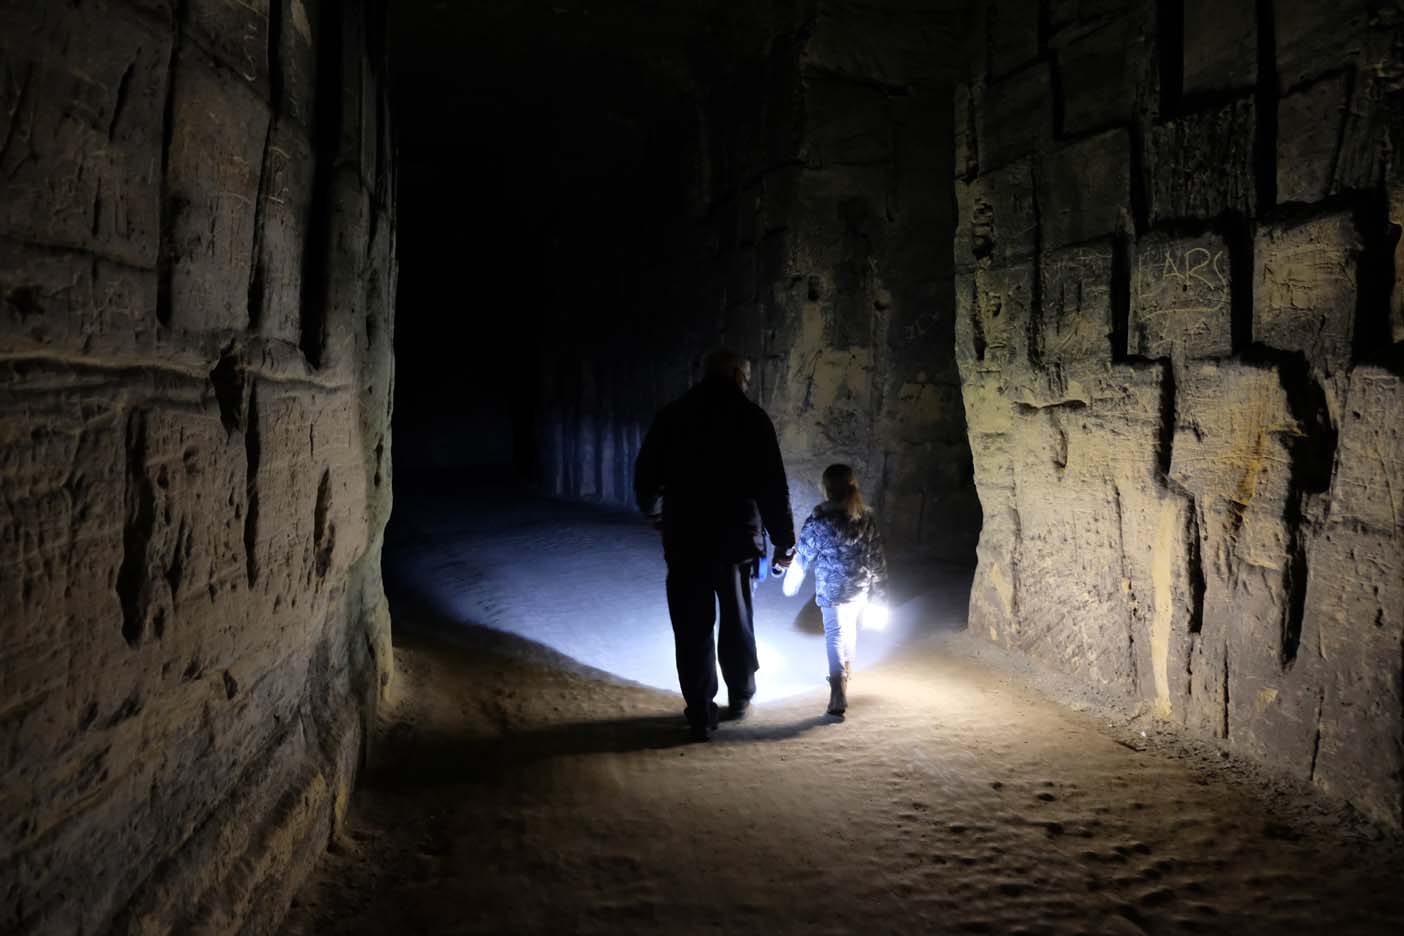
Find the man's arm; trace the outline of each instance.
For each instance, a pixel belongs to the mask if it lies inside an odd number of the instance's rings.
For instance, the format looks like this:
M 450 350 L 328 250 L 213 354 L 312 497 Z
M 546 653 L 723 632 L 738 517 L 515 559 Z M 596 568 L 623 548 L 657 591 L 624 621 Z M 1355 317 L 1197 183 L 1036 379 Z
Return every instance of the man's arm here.
M 760 433 L 759 472 L 759 487 L 757 501 L 765 527 L 775 547 L 776 564 L 783 567 L 789 563 L 795 543 L 795 536 L 788 484 L 777 436 L 772 421 L 761 410 L 760 421 L 764 430 Z
M 660 412 L 646 434 L 634 466 L 634 490 L 636 502 L 640 510 L 651 519 L 656 527 L 661 526 L 662 504 L 664 492 L 663 467 L 663 453 L 665 430 L 665 412 Z

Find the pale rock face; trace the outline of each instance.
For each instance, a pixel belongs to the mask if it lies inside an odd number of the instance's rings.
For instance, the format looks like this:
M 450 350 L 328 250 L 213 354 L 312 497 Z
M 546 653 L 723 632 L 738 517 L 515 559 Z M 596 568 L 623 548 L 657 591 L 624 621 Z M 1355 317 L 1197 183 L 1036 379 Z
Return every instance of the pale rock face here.
M 997 67 L 992 51 L 1019 48 L 1029 26 L 1006 6 L 982 18 L 971 42 L 969 81 L 954 98 L 966 121 L 958 134 L 955 334 L 975 475 L 984 515 L 969 621 L 974 631 L 1146 705 L 1153 713 L 1305 779 L 1394 825 L 1404 821 L 1401 582 L 1404 565 L 1398 271 L 1399 182 L 1386 175 L 1390 113 L 1378 89 L 1381 75 L 1399 75 L 1385 29 L 1371 28 L 1363 3 L 1324 15 L 1315 3 L 1277 3 L 1276 30 L 1259 29 L 1254 12 L 1186 2 L 1179 36 L 1160 36 L 1148 3 L 1097 10 L 1055 3 L 1046 42 L 1061 79 L 1052 86 L 1033 80 L 1042 65 L 1023 61 L 1016 72 Z M 1262 61 L 1277 61 L 1280 85 L 1259 88 Z M 1046 110 L 1061 116 L 1062 135 L 1038 132 Z M 1153 68 L 1152 49 L 1180 61 L 1178 69 Z M 1115 57 L 1103 47 L 1110 33 L 1123 44 Z M 1280 94 L 1266 123 L 1259 110 Z
M 343 3 L 344 19 L 310 18 L 305 4 L 189 2 L 178 25 L 164 4 L 117 0 L 93 5 L 11 4 L 0 40 L 0 140 L 0 474 L 6 481 L 0 516 L 0 836 L 6 886 L 0 899 L 0 931 L 24 932 L 255 930 L 273 925 L 341 817 L 360 757 L 364 727 L 390 677 L 388 618 L 378 572 L 381 533 L 389 508 L 390 320 L 395 273 L 391 166 L 365 161 L 361 141 L 388 134 L 379 63 L 365 60 L 368 8 Z M 314 100 L 319 68 L 326 84 L 364 83 L 370 106 Z M 343 61 L 314 55 L 335 30 Z M 315 134 L 324 116 L 355 146 Z M 333 163 L 361 170 L 331 177 Z M 270 25 L 270 8 L 289 21 Z

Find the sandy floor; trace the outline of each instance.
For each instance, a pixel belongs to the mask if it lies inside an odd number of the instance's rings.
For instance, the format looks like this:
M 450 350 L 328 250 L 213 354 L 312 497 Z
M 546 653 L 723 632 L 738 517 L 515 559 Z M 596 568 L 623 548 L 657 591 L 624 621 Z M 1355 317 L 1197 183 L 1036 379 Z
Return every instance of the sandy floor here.
M 1093 707 L 1078 711 L 1049 697 L 1078 702 L 1069 683 L 1035 677 L 967 635 L 943 628 L 964 596 L 937 572 L 914 578 L 941 586 L 926 595 L 907 582 L 906 626 L 886 659 L 855 675 L 847 720 L 825 718 L 821 648 L 807 689 L 760 705 L 751 721 L 723 727 L 708 744 L 686 744 L 679 696 L 587 668 L 549 648 L 524 617 L 554 600 L 548 595 L 513 604 L 522 559 L 570 544 L 549 563 L 569 583 L 571 563 L 604 550 L 623 568 L 645 569 L 656 543 L 629 518 L 584 510 L 505 503 L 492 515 L 452 519 L 447 503 L 400 501 L 390 549 L 397 633 L 397 697 L 387 711 L 347 828 L 293 908 L 286 933 L 713 932 L 1159 933 L 1396 932 L 1404 909 L 1404 864 L 1398 843 L 1331 803 L 1263 777 L 1215 751 Z M 661 586 L 636 573 L 603 582 L 594 568 L 595 591 L 571 606 L 605 661 L 630 657 L 611 648 L 608 609 L 655 600 Z M 430 576 L 405 573 L 444 549 L 453 552 L 461 604 L 425 591 Z M 819 648 L 808 618 L 800 614 L 785 624 Z M 561 623 L 546 613 L 545 638 Z

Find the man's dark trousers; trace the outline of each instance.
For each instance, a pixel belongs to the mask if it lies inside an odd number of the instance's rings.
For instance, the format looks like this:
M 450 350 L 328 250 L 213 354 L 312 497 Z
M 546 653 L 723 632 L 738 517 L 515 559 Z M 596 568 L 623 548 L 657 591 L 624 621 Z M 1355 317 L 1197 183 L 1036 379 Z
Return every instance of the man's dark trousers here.
M 674 632 L 677 668 L 688 720 L 695 726 L 715 724 L 718 716 L 714 699 L 718 691 L 717 672 L 718 659 L 732 705 L 749 700 L 755 691 L 755 675 L 758 664 L 753 622 L 753 592 L 752 575 L 756 560 L 737 563 L 700 560 L 673 560 L 668 564 L 667 599 Z M 714 644 L 712 628 L 719 615 L 720 627 Z

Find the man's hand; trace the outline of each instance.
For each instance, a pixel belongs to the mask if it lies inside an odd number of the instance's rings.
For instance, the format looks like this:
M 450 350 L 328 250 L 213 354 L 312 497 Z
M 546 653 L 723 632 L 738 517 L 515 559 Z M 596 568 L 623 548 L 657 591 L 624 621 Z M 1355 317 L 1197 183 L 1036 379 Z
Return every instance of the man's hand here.
M 793 547 L 783 552 L 777 550 L 774 555 L 772 567 L 772 572 L 777 575 L 783 574 L 793 561 L 795 554 L 795 549 Z
M 805 577 L 805 570 L 802 563 L 791 562 L 786 569 L 782 581 L 782 593 L 787 597 L 793 597 L 798 594 Z

